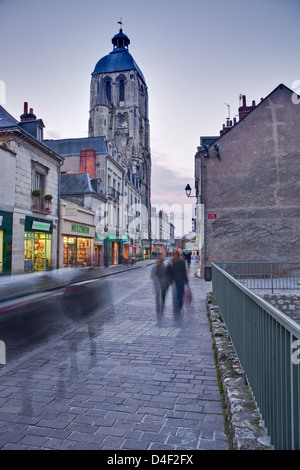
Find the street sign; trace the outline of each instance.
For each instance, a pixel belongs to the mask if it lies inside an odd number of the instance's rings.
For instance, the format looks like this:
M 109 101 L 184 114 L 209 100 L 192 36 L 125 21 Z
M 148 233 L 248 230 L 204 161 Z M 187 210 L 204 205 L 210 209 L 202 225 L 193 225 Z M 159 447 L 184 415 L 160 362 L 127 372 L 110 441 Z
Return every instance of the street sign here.
M 217 218 L 217 214 L 213 213 L 209 213 L 208 215 L 208 219 L 216 219 Z

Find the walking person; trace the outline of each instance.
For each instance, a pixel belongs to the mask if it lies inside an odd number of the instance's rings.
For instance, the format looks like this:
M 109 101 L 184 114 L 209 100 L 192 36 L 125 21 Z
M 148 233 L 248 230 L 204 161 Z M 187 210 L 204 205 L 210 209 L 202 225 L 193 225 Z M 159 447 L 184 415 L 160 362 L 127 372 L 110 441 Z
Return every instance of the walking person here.
M 174 282 L 173 293 L 173 304 L 175 318 L 179 316 L 181 312 L 183 304 L 183 295 L 185 286 L 188 282 L 188 280 L 185 261 L 178 250 L 174 250 L 172 256 L 172 260 L 170 264 L 170 269 L 172 281 Z
M 151 277 L 154 283 L 155 294 L 156 306 L 156 312 L 158 321 L 160 321 L 163 315 L 164 308 L 166 295 L 170 282 L 169 271 L 167 266 L 165 263 L 163 254 L 159 252 L 156 263 L 152 269 L 151 273 Z

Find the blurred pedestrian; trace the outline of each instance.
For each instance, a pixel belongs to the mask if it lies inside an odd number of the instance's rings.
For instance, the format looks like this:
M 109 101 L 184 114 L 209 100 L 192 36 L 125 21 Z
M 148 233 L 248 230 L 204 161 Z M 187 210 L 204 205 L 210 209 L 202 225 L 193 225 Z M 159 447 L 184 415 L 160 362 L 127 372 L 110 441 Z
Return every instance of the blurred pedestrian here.
M 154 283 L 155 294 L 156 306 L 156 311 L 158 320 L 161 320 L 163 314 L 165 302 L 166 294 L 170 284 L 170 279 L 168 267 L 165 263 L 163 253 L 158 253 L 157 260 L 151 272 L 151 277 Z
M 188 282 L 185 260 L 182 256 L 178 250 L 174 250 L 172 256 L 172 260 L 170 264 L 171 278 L 174 283 L 173 300 L 174 314 L 180 314 L 183 304 L 183 295 L 185 286 Z

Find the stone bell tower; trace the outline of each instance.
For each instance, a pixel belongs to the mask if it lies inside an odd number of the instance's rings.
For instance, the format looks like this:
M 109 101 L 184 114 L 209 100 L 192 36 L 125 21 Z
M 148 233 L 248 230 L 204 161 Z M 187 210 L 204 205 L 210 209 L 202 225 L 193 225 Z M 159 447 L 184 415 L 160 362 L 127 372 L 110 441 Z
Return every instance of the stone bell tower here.
M 130 41 L 121 28 L 118 33 L 112 38 L 113 50 L 98 61 L 92 74 L 90 89 L 90 102 L 89 137 L 105 136 L 111 142 L 122 156 L 123 164 L 135 174 L 139 181 L 142 194 L 142 203 L 150 210 L 151 159 L 148 111 L 148 90 L 144 76 L 129 52 Z

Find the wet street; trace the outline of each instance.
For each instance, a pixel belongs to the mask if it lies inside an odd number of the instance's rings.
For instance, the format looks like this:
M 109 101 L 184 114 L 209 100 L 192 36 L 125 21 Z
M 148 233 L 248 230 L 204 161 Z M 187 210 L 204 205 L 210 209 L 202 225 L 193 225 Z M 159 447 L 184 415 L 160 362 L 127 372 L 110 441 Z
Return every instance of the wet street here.
M 210 283 L 191 277 L 190 282 L 193 297 L 192 305 L 186 305 L 180 318 L 174 317 L 171 288 L 167 294 L 165 311 L 161 321 L 157 322 L 154 292 L 150 274 L 151 266 L 145 265 L 139 268 L 71 286 L 67 290 L 62 289 L 24 305 L 21 314 L 14 313 L 6 320 L 0 321 L 0 339 L 6 343 L 6 364 L 0 370 L 0 449 L 42 449 L 171 450 L 228 449 L 227 437 L 224 432 L 224 418 L 213 355 L 211 335 L 206 310 L 206 292 L 212 288 Z

